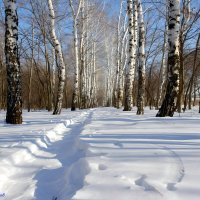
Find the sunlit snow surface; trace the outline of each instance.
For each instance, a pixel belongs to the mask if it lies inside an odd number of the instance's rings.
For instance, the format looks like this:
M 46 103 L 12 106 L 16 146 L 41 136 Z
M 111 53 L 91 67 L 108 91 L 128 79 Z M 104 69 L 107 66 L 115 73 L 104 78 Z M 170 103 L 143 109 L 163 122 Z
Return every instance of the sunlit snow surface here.
M 171 118 L 158 118 L 154 117 L 157 111 L 145 109 L 145 116 L 139 116 L 135 115 L 135 110 L 132 112 L 125 112 L 112 108 L 100 108 L 73 112 L 64 109 L 60 116 L 54 116 L 45 111 L 28 113 L 24 110 L 24 121 L 23 125 L 8 125 L 4 123 L 5 112 L 0 111 L 0 200 L 52 200 L 57 198 L 57 200 L 136 200 L 155 200 L 159 199 L 170 200 L 200 200 L 200 114 L 194 109 Z

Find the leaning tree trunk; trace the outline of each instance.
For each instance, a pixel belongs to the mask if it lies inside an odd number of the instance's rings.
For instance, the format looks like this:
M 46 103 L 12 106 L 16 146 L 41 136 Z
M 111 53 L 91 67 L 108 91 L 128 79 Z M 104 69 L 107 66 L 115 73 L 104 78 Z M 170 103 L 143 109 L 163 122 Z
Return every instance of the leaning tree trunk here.
M 189 100 L 188 105 L 189 109 L 191 109 L 192 99 L 192 88 L 194 92 L 194 97 L 195 95 L 195 79 L 196 73 L 194 73 L 198 70 L 196 70 L 197 66 L 197 64 L 198 50 L 200 38 L 200 34 L 199 32 L 198 38 L 196 43 L 196 47 L 194 57 L 193 65 L 192 76 L 190 80 L 189 89 L 189 96 L 188 94 L 189 98 L 188 96 Z
M 179 70 L 180 66 L 179 55 L 179 42 L 180 22 L 180 0 L 168 0 L 169 11 L 168 18 L 168 44 L 169 48 L 168 57 L 168 82 L 166 94 L 161 107 L 158 112 L 156 116 L 158 117 L 173 116 L 176 109 L 176 103 L 178 94 L 179 86 Z
M 55 31 L 55 15 L 53 6 L 52 1 L 53 0 L 48 0 L 48 4 L 50 16 L 51 21 L 50 28 L 51 31 L 50 31 L 53 44 L 55 51 L 56 60 L 56 64 L 58 69 L 58 87 L 57 98 L 54 111 L 53 114 L 60 114 L 61 112 L 62 107 L 64 90 L 65 82 L 65 67 L 64 60 L 62 55 L 62 51 L 60 43 L 57 38 Z
M 18 53 L 18 19 L 16 5 L 16 0 L 5 0 L 5 29 L 6 27 L 5 34 L 5 54 L 6 58 L 7 76 L 7 108 L 6 121 L 7 123 L 16 124 L 21 124 L 22 122 L 22 105 L 21 82 L 20 65 Z
M 138 89 L 137 106 L 137 115 L 138 115 L 144 114 L 144 102 L 145 84 L 145 30 L 143 16 L 143 12 L 141 2 L 139 2 L 138 5 L 138 14 L 139 32 L 139 60 L 138 77 Z
M 164 42 L 162 52 L 162 58 L 160 71 L 159 80 L 159 85 L 157 93 L 157 97 L 156 108 L 159 109 L 164 92 L 166 83 L 167 75 L 166 57 L 167 53 L 166 55 L 167 49 L 167 38 L 168 28 L 166 23 L 165 27 L 164 36 Z
M 137 7 L 136 0 L 128 0 L 127 3 L 128 16 L 129 20 L 129 26 L 128 24 L 129 30 L 129 54 L 128 71 L 126 77 L 125 90 L 125 94 L 124 111 L 130 111 L 132 110 L 133 102 L 133 86 L 134 76 L 136 61 L 136 49 L 137 39 L 136 35 L 137 35 L 136 31 L 137 27 Z
M 32 19 L 32 45 L 31 54 L 32 52 L 31 57 L 31 61 L 30 72 L 29 79 L 28 94 L 28 112 L 32 111 L 31 110 L 32 102 L 32 97 L 31 99 L 32 95 L 32 83 L 33 75 L 34 59 L 34 22 Z
M 120 69 L 121 59 L 121 48 L 120 50 L 121 44 L 121 33 L 120 29 L 121 31 L 120 23 L 121 25 L 121 20 L 123 4 L 125 2 L 121 1 L 120 8 L 120 10 L 118 20 L 117 34 L 117 38 L 116 59 L 117 63 L 116 74 L 115 84 L 114 93 L 114 99 L 115 105 L 117 108 L 121 108 L 122 106 L 122 104 L 119 98 L 119 95 L 121 95 L 119 90 Z

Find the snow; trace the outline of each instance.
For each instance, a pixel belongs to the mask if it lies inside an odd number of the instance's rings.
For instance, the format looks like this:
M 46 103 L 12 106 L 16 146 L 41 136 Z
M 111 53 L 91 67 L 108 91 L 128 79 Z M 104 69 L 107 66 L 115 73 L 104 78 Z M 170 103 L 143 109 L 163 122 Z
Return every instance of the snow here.
M 68 110 L 64 110 L 60 116 L 53 115 L 45 111 L 40 111 L 28 113 L 24 111 L 24 123 L 21 125 L 9 125 L 4 123 L 5 112 L 0 111 L 0 155 L 1 159 L 0 172 L 0 200 L 50 200 L 54 199 L 61 200 L 109 200 L 113 199 L 120 200 L 130 200 L 134 199 L 141 200 L 189 200 L 187 199 L 195 200 L 199 199 L 200 193 L 200 174 L 198 170 L 200 167 L 200 116 L 197 110 L 193 110 L 171 118 L 158 118 L 154 117 L 157 111 L 145 109 L 145 116 L 139 116 L 135 115 L 135 110 L 132 112 L 125 112 L 112 108 L 98 108 L 72 112 Z

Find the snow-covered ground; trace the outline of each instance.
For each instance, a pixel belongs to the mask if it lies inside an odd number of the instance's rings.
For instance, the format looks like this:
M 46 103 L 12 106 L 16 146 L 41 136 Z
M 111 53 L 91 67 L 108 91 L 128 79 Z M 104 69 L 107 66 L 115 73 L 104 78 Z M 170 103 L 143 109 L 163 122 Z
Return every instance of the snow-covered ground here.
M 197 111 L 193 110 L 172 118 L 155 118 L 156 111 L 146 109 L 145 116 L 135 116 L 135 110 L 132 112 L 125 112 L 112 108 L 99 108 L 73 112 L 65 109 L 60 116 L 54 116 L 45 111 L 39 112 L 24 113 L 24 121 L 23 125 L 8 125 L 4 123 L 5 112 L 0 111 L 0 200 L 54 200 L 113 200 L 155 200 L 159 199 L 164 200 L 199 200 L 200 196 L 200 115 Z

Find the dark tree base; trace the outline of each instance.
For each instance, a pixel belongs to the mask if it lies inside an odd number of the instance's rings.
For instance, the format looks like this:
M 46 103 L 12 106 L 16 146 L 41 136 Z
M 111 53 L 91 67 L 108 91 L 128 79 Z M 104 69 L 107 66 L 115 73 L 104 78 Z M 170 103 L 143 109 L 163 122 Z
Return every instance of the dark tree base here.
M 71 111 L 75 111 L 77 109 L 75 107 L 71 107 Z
M 144 113 L 144 111 L 138 110 L 136 114 L 139 115 L 143 115 Z
M 174 103 L 176 96 L 177 98 L 177 94 L 175 90 L 173 90 L 175 84 L 177 79 L 177 78 L 176 74 L 174 79 L 173 80 L 173 76 L 172 79 L 171 83 L 169 80 L 167 87 L 166 94 L 161 107 L 158 112 L 156 116 L 157 117 L 167 117 L 165 116 L 173 117 L 174 113 L 176 109 L 175 102 Z M 176 81 L 172 81 L 174 80 L 175 80 Z
M 166 95 L 165 100 L 164 100 L 162 105 L 157 114 L 156 117 L 167 117 L 165 116 L 173 117 L 174 113 L 176 109 L 174 103 L 174 96 L 168 95 Z
M 12 116 L 14 115 L 8 116 L 7 114 L 6 119 L 6 123 L 13 124 L 22 124 L 22 116 Z
M 55 108 L 53 114 L 54 115 L 59 115 L 61 113 L 61 109 Z
M 127 108 L 126 106 L 126 108 L 124 107 L 123 111 L 131 111 L 132 109 L 131 108 Z

